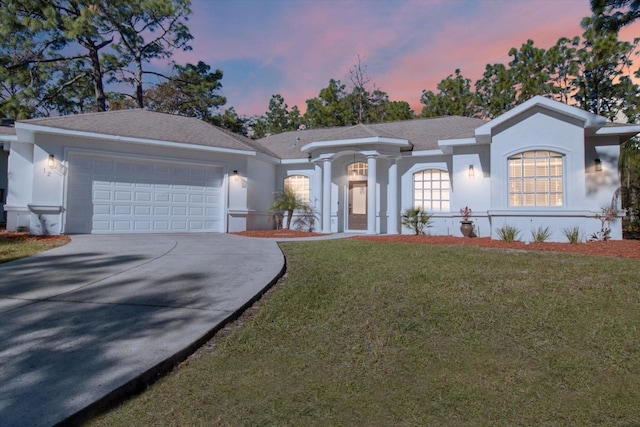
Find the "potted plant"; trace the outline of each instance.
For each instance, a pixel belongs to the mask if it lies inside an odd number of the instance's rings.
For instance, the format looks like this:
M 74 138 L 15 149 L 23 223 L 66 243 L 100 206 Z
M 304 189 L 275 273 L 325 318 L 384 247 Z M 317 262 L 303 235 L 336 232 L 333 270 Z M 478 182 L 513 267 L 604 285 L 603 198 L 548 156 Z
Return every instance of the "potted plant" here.
M 460 214 L 462 215 L 461 226 L 460 230 L 464 237 L 476 237 L 473 226 L 473 221 L 470 220 L 470 216 L 472 215 L 472 210 L 467 206 L 463 207 L 465 208 L 460 209 Z

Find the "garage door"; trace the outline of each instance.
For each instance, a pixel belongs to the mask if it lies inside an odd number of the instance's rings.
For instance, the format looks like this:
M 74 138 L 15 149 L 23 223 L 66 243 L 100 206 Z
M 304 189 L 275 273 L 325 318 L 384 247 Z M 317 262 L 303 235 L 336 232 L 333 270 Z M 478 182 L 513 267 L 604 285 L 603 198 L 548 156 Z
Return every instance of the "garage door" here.
M 223 231 L 222 212 L 222 193 L 223 168 L 183 163 L 81 154 L 70 154 L 68 172 L 66 233 L 123 233 L 182 232 Z

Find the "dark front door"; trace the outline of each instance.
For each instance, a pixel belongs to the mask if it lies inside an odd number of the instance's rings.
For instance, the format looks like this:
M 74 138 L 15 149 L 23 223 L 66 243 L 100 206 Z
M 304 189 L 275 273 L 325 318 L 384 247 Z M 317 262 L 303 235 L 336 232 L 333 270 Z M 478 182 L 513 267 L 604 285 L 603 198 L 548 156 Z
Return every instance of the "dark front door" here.
M 351 181 L 349 184 L 349 195 L 348 218 L 348 229 L 353 230 L 367 230 L 367 181 Z

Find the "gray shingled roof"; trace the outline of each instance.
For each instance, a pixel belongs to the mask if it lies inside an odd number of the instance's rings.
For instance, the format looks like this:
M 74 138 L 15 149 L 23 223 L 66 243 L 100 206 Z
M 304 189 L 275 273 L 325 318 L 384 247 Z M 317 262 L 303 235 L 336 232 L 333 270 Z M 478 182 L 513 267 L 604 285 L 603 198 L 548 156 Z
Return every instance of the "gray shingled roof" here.
M 276 156 L 261 145 L 243 136 L 229 132 L 195 118 L 138 109 L 133 109 L 43 118 L 26 120 L 20 122 L 36 125 L 68 130 L 88 132 L 109 135 L 183 143 L 230 149 L 250 151 L 256 151 L 272 156 Z
M 376 136 L 388 138 L 405 139 L 413 144 L 413 150 L 427 150 L 438 149 L 438 140 L 457 138 L 469 138 L 474 136 L 474 130 L 485 123 L 483 119 L 455 116 L 446 117 L 422 119 L 354 126 L 293 131 L 274 135 L 261 139 L 257 141 L 281 158 L 286 159 L 307 158 L 306 153 L 301 152 L 300 148 L 312 142 L 362 138 Z

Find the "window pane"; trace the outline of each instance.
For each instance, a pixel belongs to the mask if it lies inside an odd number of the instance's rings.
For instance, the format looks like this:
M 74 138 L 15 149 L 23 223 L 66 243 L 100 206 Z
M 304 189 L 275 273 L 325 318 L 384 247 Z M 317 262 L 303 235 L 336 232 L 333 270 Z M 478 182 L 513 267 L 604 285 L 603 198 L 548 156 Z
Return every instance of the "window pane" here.
M 537 162 L 536 165 L 536 176 L 543 177 L 549 176 L 549 165 L 546 163 L 541 162 Z
M 525 159 L 523 169 L 524 167 L 524 177 L 534 177 L 535 175 L 535 160 L 533 159 Z
M 310 180 L 308 177 L 300 175 L 294 175 L 289 177 L 285 178 L 284 183 L 284 187 L 288 188 L 294 191 L 299 199 L 305 202 L 309 202 L 310 194 Z
M 517 154 L 508 159 L 509 187 L 509 202 L 511 206 L 562 206 L 563 200 L 563 156 L 558 153 L 546 151 L 530 151 Z
M 522 165 L 520 161 L 516 161 L 511 161 L 510 164 L 510 176 L 513 177 L 522 177 Z
M 549 195 L 547 194 L 536 194 L 536 205 L 541 206 L 548 206 L 549 204 Z
M 535 180 L 533 179 L 527 179 L 523 181 L 524 188 L 524 192 L 527 193 L 531 193 L 535 192 Z
M 421 207 L 427 211 L 448 211 L 450 208 L 450 185 L 448 172 L 433 169 L 421 171 L 414 173 L 414 204 Z
M 544 179 L 540 179 L 536 181 L 536 193 L 548 193 L 549 191 L 549 184 L 548 180 Z

